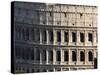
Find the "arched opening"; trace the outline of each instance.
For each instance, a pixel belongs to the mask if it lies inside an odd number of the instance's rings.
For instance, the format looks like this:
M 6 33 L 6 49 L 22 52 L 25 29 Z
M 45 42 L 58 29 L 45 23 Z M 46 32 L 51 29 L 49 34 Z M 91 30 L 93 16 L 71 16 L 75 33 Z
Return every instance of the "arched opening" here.
M 72 61 L 76 61 L 77 60 L 76 51 L 72 51 Z
M 68 58 L 69 54 L 68 56 L 68 51 L 64 51 L 64 61 L 68 61 L 69 57 Z
M 80 61 L 85 61 L 85 54 L 82 50 L 80 53 Z
M 56 59 L 57 61 L 61 61 L 61 55 L 60 51 L 57 51 L 56 55 Z
M 88 54 L 88 59 L 89 61 L 93 61 L 93 55 L 91 51 L 89 51 Z
M 42 30 L 42 41 L 46 41 L 47 40 L 47 36 L 46 31 L 45 29 L 43 32 Z

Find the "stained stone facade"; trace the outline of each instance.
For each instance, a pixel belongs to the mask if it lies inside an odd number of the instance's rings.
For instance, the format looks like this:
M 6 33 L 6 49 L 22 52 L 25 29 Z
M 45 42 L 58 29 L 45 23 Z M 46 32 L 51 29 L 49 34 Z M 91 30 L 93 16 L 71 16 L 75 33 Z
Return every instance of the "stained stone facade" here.
M 73 70 L 90 69 L 94 69 L 96 64 L 95 61 L 97 58 L 97 7 L 95 6 L 79 5 L 59 4 L 50 4 L 40 3 L 22 2 L 15 2 L 14 5 L 14 35 L 15 33 L 14 38 L 15 42 L 14 46 L 15 56 L 14 55 L 15 61 L 15 72 L 17 73 L 21 73 L 40 72 L 44 72 L 63 71 Z

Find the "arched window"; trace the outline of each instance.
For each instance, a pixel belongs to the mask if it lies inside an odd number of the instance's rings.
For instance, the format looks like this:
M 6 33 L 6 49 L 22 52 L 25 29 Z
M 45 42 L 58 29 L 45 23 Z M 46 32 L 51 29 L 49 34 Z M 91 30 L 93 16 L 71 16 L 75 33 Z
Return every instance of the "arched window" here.
M 42 52 L 42 61 L 46 61 L 46 51 L 44 49 Z
M 88 33 L 88 41 L 92 42 L 93 41 L 93 37 L 92 33 Z
M 84 33 L 80 33 L 80 42 L 84 42 L 85 41 L 84 37 Z
M 57 33 L 57 42 L 61 42 L 61 32 L 59 30 Z
M 88 54 L 88 59 L 89 61 L 93 61 L 93 55 L 91 51 L 89 51 Z
M 69 32 L 64 32 L 64 41 L 67 42 L 69 41 L 68 36 L 69 38 L 68 33 Z
M 64 61 L 68 61 L 68 57 L 69 59 L 68 55 L 68 51 L 64 51 Z
M 25 40 L 25 29 L 23 29 L 25 28 L 21 29 L 22 39 Z
M 29 69 L 27 69 L 27 73 L 29 73 Z
M 34 49 L 32 49 L 31 52 L 31 59 L 34 60 Z
M 36 55 L 35 53 L 36 57 L 36 60 L 39 61 L 40 61 L 40 50 L 38 49 L 36 49 Z
M 49 61 L 53 61 L 53 51 L 48 51 L 48 59 Z
M 45 41 L 47 40 L 47 36 L 46 31 L 45 29 L 43 32 L 42 30 L 42 40 Z
M 50 42 L 53 42 L 53 38 L 54 34 L 53 36 L 53 31 L 49 31 L 49 38 Z
M 57 61 L 61 61 L 61 55 L 60 51 L 57 51 L 56 54 L 56 59 Z
M 72 32 L 72 42 L 76 42 L 77 41 L 77 37 L 75 32 Z
M 33 72 L 34 74 L 35 70 L 33 68 L 31 72 Z
M 72 61 L 76 61 L 77 60 L 76 51 L 72 51 Z
M 35 34 L 36 38 L 35 39 L 36 41 L 40 41 L 40 31 L 37 27 L 37 29 L 35 29 Z
M 35 40 L 35 31 L 32 27 L 31 31 L 31 35 L 30 35 L 32 40 Z
M 26 40 L 29 40 L 29 31 L 28 27 L 25 31 L 26 35 L 24 36 L 26 36 Z
M 80 61 L 85 61 L 85 54 L 82 50 L 80 53 Z

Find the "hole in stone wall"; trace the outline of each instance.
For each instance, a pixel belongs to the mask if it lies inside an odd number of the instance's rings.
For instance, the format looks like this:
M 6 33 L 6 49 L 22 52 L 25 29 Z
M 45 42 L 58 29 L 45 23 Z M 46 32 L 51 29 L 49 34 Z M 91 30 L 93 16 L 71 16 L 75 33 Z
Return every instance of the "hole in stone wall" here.
M 82 15 L 84 14 L 80 13 L 80 17 L 84 16 Z
M 88 25 L 91 26 L 91 24 Z

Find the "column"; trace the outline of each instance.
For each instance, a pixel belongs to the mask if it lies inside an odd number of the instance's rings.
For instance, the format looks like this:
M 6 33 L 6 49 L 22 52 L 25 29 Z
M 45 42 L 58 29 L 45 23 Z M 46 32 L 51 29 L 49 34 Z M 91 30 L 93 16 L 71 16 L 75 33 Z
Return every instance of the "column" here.
M 60 53 L 61 51 L 61 64 L 65 63 L 64 62 L 64 52 L 61 48 Z
M 20 39 L 23 40 L 23 28 L 20 28 Z
M 68 48 L 68 52 L 69 56 L 68 56 L 69 58 L 68 61 L 69 59 L 68 63 L 70 66 L 72 58 L 72 54 L 70 48 Z
M 34 40 L 37 41 L 36 36 L 36 27 L 34 30 Z
M 46 24 L 48 25 L 49 24 L 48 21 L 48 12 L 46 12 Z M 48 8 L 47 7 L 47 9 L 48 9 Z
M 96 43 L 97 38 L 96 39 L 97 35 L 96 37 L 96 32 L 94 30 L 93 35 L 93 44 L 95 47 Z
M 31 35 L 31 28 L 29 28 L 29 39 L 31 42 L 32 38 L 32 36 L 33 32 Z
M 48 50 L 46 50 L 46 64 L 48 64 Z
M 85 64 L 88 64 L 88 53 L 86 49 L 85 50 Z
M 42 30 L 40 28 L 40 44 L 42 44 Z
M 64 43 L 64 32 L 65 31 L 61 30 L 61 45 L 65 44 Z
M 47 40 L 47 44 L 49 44 L 49 35 L 48 30 L 46 30 L 46 34 Z
M 72 40 L 71 31 L 69 30 L 68 32 L 69 36 L 68 40 L 69 39 L 68 45 L 71 45 Z
M 34 48 L 34 63 L 36 63 L 36 48 Z
M 86 30 L 85 32 L 85 47 L 87 45 L 88 41 L 88 34 Z
M 76 55 L 77 53 L 76 57 L 77 55 L 77 60 L 76 64 L 78 65 L 80 62 L 80 53 L 79 49 L 75 50 L 77 51 Z
M 54 67 L 53 69 L 54 73 L 56 71 Z
M 93 50 L 93 57 L 96 58 L 97 58 L 97 51 L 95 47 Z
M 40 64 L 42 64 L 42 51 L 40 51 Z
M 55 20 L 55 16 L 56 18 L 55 14 L 57 13 L 53 13 L 53 18 L 52 16 L 53 21 L 53 25 L 56 25 Z M 54 9 L 53 10 L 54 12 Z
M 61 67 L 61 71 L 63 71 L 63 69 Z
M 49 72 L 47 68 L 46 71 L 47 72 Z
M 53 40 L 54 44 L 53 42 L 54 46 L 56 43 L 57 38 L 56 40 L 56 38 L 57 34 L 56 36 L 56 32 L 57 31 L 53 30 L 53 34 L 54 42 Z
M 56 60 L 56 52 L 54 48 L 53 49 L 53 64 L 55 64 Z
M 77 45 L 79 45 L 80 41 L 80 34 L 78 30 L 77 33 L 77 37 L 76 35 L 77 39 Z

